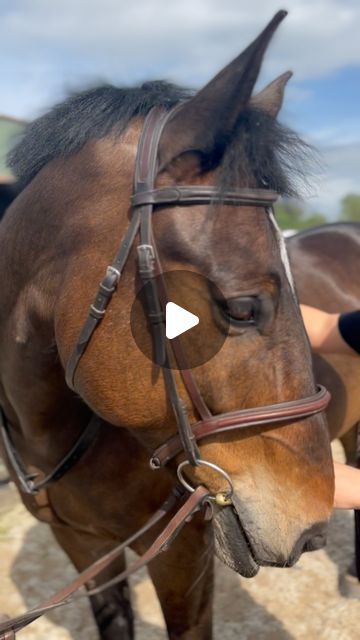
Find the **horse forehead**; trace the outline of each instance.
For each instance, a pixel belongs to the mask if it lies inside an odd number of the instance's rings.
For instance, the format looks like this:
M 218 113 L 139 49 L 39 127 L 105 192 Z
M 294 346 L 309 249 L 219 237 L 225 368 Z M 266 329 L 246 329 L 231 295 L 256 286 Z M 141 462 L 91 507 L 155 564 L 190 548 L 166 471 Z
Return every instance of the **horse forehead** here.
M 117 170 L 125 179 L 132 178 L 135 166 L 135 161 L 139 139 L 143 125 L 143 121 L 139 118 L 129 123 L 128 127 L 119 135 L 115 133 L 89 142 L 82 149 L 73 159 L 77 158 L 80 163 L 88 163 L 89 159 L 91 163 L 99 169 L 112 175 Z
M 230 268 L 236 263 L 250 262 L 252 265 L 264 268 L 272 268 L 281 262 L 280 248 L 278 244 L 278 239 L 274 233 L 272 221 L 264 211 L 253 207 L 207 206 L 201 206 L 169 209 L 159 214 L 155 214 L 154 225 L 161 245 L 167 255 L 173 254 L 195 263 L 202 262 L 217 264 L 222 263 Z

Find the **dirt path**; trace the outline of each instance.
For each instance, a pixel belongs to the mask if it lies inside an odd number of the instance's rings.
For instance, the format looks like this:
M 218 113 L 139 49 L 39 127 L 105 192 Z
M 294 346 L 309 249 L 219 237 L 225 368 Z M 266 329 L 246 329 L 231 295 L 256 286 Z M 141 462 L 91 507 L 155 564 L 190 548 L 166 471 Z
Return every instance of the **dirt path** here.
M 218 562 L 215 605 L 215 640 L 357 640 L 360 636 L 360 601 L 343 597 L 339 590 L 339 579 L 351 560 L 353 531 L 352 514 L 348 512 L 336 512 L 331 523 L 328 547 L 323 550 L 304 555 L 294 569 L 262 569 L 255 579 L 244 580 Z M 39 602 L 57 589 L 73 576 L 74 572 L 67 559 L 54 542 L 47 526 L 38 523 L 23 509 L 14 486 L 0 489 L 0 611 L 14 615 Z M 80 603 L 52 613 L 38 621 L 19 634 L 19 640 L 97 640 L 98 636 L 86 600 Z M 136 612 L 137 640 L 165 640 L 164 624 L 151 584 L 145 571 L 132 580 L 133 600 Z

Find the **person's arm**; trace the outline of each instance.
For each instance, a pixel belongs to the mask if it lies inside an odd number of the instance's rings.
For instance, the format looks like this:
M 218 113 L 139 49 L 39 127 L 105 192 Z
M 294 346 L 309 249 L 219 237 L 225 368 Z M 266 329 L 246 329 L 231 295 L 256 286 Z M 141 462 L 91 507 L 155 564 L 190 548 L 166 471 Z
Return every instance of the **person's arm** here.
M 330 314 L 316 308 L 301 304 L 300 307 L 304 323 L 312 348 L 316 351 L 324 353 L 341 353 L 355 355 L 360 352 L 360 311 L 356 311 L 342 314 L 338 313 Z
M 316 351 L 322 352 L 351 354 L 357 356 L 360 352 L 360 310 L 341 314 L 337 313 L 331 315 L 316 308 L 304 305 L 300 305 L 303 320 L 312 348 Z M 334 508 L 347 509 L 360 509 L 360 470 L 345 464 L 334 462 L 335 480 Z
M 360 469 L 355 468 L 341 463 L 334 462 L 335 480 L 335 487 L 334 508 L 345 509 L 360 509 Z

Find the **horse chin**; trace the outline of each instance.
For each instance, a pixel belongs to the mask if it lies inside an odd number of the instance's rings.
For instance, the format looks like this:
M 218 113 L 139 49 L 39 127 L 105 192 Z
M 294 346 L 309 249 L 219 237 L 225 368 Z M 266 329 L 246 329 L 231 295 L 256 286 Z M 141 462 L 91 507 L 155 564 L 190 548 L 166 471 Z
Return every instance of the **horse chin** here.
M 226 507 L 220 509 L 214 516 L 213 522 L 215 538 L 215 552 L 218 558 L 225 564 L 244 577 L 250 578 L 255 576 L 259 570 L 259 566 L 254 557 L 249 543 L 240 521 L 237 515 L 231 507 Z

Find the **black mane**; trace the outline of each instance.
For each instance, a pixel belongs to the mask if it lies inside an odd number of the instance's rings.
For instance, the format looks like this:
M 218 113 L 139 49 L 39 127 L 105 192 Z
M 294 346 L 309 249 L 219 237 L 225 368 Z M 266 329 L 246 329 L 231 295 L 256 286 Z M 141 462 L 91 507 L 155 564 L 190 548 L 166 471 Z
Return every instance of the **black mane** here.
M 137 116 L 145 116 L 153 106 L 161 106 L 168 110 L 181 100 L 188 98 L 192 95 L 190 91 L 172 84 L 160 81 L 143 83 L 140 87 L 128 88 L 118 88 L 111 85 L 104 85 L 75 94 L 53 108 L 47 113 L 29 124 L 19 142 L 8 155 L 7 163 L 23 186 L 29 183 L 34 177 L 47 163 L 56 158 L 68 156 L 80 150 L 89 140 L 102 138 L 111 135 L 119 136 L 127 127 L 131 119 Z
M 118 136 L 126 129 L 131 119 L 137 116 L 145 116 L 153 106 L 162 106 L 168 110 L 181 100 L 191 97 L 191 91 L 163 81 L 154 81 L 132 88 L 118 88 L 108 85 L 93 88 L 72 96 L 27 126 L 22 138 L 8 156 L 8 164 L 22 185 L 28 184 L 44 165 L 56 158 L 66 157 L 80 150 L 89 140 L 102 138 L 109 135 Z M 273 118 L 264 112 L 250 107 L 240 115 L 234 136 L 224 144 L 225 152 L 221 165 L 220 188 L 235 187 L 245 177 L 250 176 L 257 186 L 265 186 L 287 196 L 297 196 L 307 182 L 306 178 L 310 168 L 309 162 L 312 158 L 312 150 L 291 130 L 281 125 Z
M 238 121 L 236 130 L 227 147 L 221 164 L 220 183 L 222 191 L 246 184 L 270 189 L 286 197 L 297 198 L 311 192 L 310 176 L 319 171 L 320 159 L 314 148 L 305 142 L 291 129 L 283 125 L 264 111 L 250 107 L 242 113 Z

